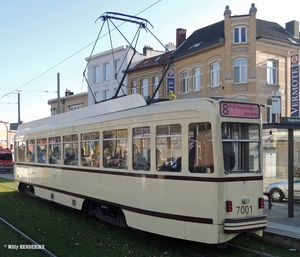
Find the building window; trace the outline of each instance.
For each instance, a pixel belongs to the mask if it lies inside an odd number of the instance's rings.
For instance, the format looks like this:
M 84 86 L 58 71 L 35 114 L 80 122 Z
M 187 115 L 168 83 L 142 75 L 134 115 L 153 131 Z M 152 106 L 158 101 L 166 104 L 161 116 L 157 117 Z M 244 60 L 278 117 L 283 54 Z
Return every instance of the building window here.
M 211 87 L 215 87 L 219 86 L 219 79 L 220 67 L 219 62 L 218 62 L 211 64 Z
M 189 88 L 188 81 L 188 72 L 183 72 L 182 75 L 182 93 L 188 93 Z
M 109 97 L 109 90 L 104 90 L 103 93 L 103 100 L 107 100 Z
M 136 81 L 133 81 L 131 84 L 131 90 L 132 92 L 130 93 L 135 94 L 137 93 Z
M 159 79 L 158 76 L 154 76 L 156 77 L 153 77 L 153 94 L 157 88 L 159 83 Z M 159 91 L 156 92 L 158 93 L 156 93 L 154 98 L 156 99 L 159 98 Z
M 148 79 L 144 79 L 141 81 L 142 85 L 142 89 L 141 87 L 142 92 L 142 96 L 147 97 L 148 95 Z
M 123 89 L 121 88 L 119 91 L 117 96 L 122 96 L 120 95 L 125 94 Z M 118 89 L 119 88 L 114 88 L 113 91 L 113 96 L 115 96 Z
M 200 89 L 200 84 L 201 86 L 200 79 L 200 68 L 197 68 L 193 70 L 193 90 L 195 91 L 199 91 Z
M 109 81 L 109 63 L 104 63 L 103 70 L 103 80 L 105 81 Z
M 246 83 L 247 81 L 247 59 L 235 59 L 234 62 L 234 83 Z
M 100 81 L 100 72 L 99 65 L 95 65 L 97 66 L 93 66 L 93 81 L 94 85 L 95 83 L 99 83 Z
M 234 28 L 234 43 L 238 44 L 239 43 L 245 43 L 246 41 L 246 27 L 238 27 Z
M 120 73 L 121 61 L 122 60 L 118 59 L 116 60 L 115 61 L 115 66 L 114 64 L 115 68 L 115 79 L 119 77 L 120 77 Z
M 55 108 L 51 108 L 51 116 L 59 114 L 58 113 L 58 109 L 56 106 Z
M 77 105 L 73 105 L 69 106 L 69 111 L 73 111 L 79 109 L 83 107 L 83 104 L 75 104 Z
M 96 101 L 100 101 L 100 95 L 99 91 L 95 91 L 94 93 L 95 95 Z
M 277 62 L 273 60 L 268 60 L 267 63 L 267 82 L 268 84 L 277 85 Z

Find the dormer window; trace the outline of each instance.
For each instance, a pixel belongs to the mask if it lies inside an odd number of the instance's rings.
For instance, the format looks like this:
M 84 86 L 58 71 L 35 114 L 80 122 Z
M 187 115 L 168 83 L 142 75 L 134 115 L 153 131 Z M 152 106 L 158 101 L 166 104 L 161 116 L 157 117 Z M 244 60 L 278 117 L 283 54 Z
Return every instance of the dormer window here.
M 246 43 L 246 27 L 235 27 L 234 30 L 234 43 L 237 44 L 242 43 Z
M 298 45 L 300 44 L 293 39 L 289 37 L 286 38 L 291 42 L 295 44 L 299 44 Z
M 198 42 L 192 45 L 189 49 L 195 48 L 203 44 L 202 40 L 201 42 Z

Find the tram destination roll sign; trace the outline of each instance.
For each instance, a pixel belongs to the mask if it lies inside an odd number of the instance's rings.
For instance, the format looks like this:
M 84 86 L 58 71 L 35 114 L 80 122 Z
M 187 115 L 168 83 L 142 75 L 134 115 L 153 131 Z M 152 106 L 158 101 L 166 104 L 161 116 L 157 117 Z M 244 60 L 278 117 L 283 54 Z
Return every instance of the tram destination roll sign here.
M 290 105 L 291 117 L 299 117 L 299 71 L 298 58 L 298 54 L 296 54 L 291 56 L 291 98 Z
M 228 117 L 245 118 L 249 118 L 258 119 L 260 116 L 260 108 L 258 104 L 231 102 L 225 102 L 225 101 L 220 103 L 220 114 L 224 117 Z

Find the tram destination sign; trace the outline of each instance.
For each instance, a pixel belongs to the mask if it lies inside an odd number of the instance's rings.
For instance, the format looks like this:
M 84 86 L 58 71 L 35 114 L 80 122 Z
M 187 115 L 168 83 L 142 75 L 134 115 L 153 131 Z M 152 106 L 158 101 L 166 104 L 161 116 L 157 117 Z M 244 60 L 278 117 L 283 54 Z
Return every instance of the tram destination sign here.
M 220 105 L 220 112 L 221 116 L 226 117 L 246 118 L 251 118 L 256 119 L 260 117 L 260 108 L 258 104 L 239 103 L 235 102 L 221 102 Z

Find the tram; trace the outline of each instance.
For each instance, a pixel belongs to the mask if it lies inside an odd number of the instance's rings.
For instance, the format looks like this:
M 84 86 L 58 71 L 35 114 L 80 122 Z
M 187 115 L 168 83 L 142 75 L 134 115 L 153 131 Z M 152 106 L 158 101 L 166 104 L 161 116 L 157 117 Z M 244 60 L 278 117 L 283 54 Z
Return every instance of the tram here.
M 225 243 L 241 233 L 252 232 L 261 236 L 267 225 L 267 220 L 263 212 L 264 204 L 263 193 L 262 156 L 262 138 L 260 108 L 258 104 L 237 99 L 199 98 L 157 102 L 149 105 L 140 94 L 133 94 L 76 110 L 20 125 L 15 136 L 15 158 L 14 179 L 17 189 L 21 192 L 34 194 L 39 197 L 82 211 L 87 214 L 122 227 L 127 227 L 180 239 L 212 244 L 220 244 Z

